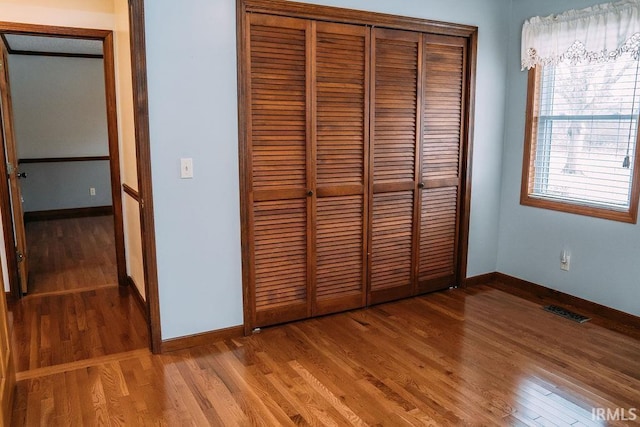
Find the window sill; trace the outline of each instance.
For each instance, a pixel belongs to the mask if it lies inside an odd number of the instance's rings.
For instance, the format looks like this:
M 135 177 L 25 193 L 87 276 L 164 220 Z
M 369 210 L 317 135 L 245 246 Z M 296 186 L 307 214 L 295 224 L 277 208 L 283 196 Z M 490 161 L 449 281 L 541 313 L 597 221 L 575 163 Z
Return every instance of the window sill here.
M 634 224 L 637 224 L 637 207 L 633 207 L 628 211 L 620 211 L 609 209 L 583 205 L 532 197 L 526 194 L 522 194 L 520 201 L 521 205 L 581 215 Z

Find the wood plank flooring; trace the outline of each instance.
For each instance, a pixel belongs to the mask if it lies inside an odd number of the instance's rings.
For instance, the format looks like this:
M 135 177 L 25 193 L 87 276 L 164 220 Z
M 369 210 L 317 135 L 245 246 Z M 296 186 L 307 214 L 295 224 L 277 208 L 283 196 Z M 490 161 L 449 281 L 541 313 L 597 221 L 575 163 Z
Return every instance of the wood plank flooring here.
M 27 245 L 30 261 L 28 295 L 83 289 L 117 284 L 117 268 L 115 251 L 113 215 L 52 220 L 26 222 Z
M 13 348 L 16 368 L 18 372 L 77 361 L 147 347 L 148 343 L 147 326 L 142 312 L 132 292 L 127 288 L 121 289 L 116 285 L 109 287 L 61 294 L 33 295 L 9 304 Z
M 632 417 L 640 403 L 640 340 L 589 322 L 580 325 L 546 312 L 538 304 L 488 285 L 473 288 L 453 290 L 350 312 L 269 328 L 255 335 L 154 357 L 146 349 L 96 361 L 95 365 L 72 366 L 19 381 L 13 415 L 13 426 L 34 425 L 265 425 L 409 425 L 568 426 L 633 425 L 639 421 L 597 419 L 600 408 L 619 418 Z
M 104 356 L 148 347 L 147 323 L 135 297 L 127 288 L 117 286 L 117 275 L 113 226 L 113 216 L 90 217 L 27 222 L 31 273 L 28 295 L 18 301 L 9 301 L 8 305 L 16 370 L 20 372 Z

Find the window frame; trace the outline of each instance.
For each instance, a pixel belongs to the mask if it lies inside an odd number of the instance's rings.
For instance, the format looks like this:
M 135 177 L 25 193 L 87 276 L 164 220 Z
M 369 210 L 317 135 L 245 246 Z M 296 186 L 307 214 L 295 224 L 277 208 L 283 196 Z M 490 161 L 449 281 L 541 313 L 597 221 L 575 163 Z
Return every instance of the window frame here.
M 537 142 L 539 119 L 534 114 L 537 110 L 542 73 L 541 65 L 529 69 L 528 76 L 527 97 L 524 146 L 520 204 L 527 206 L 611 220 L 635 224 L 637 223 L 638 205 L 640 198 L 640 129 L 636 135 L 636 149 L 634 153 L 630 201 L 629 207 L 626 211 L 608 208 L 532 196 L 535 174 L 535 153 Z M 640 120 L 638 122 L 640 128 Z

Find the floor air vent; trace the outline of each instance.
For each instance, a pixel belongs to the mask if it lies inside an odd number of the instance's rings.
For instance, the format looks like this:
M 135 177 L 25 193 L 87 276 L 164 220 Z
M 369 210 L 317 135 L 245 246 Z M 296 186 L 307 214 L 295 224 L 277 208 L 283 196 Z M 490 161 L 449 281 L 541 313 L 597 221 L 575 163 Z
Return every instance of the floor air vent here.
M 587 317 L 568 310 L 562 307 L 554 305 L 548 305 L 543 307 L 543 309 L 550 312 L 568 319 L 579 323 L 583 323 L 588 321 L 591 319 Z

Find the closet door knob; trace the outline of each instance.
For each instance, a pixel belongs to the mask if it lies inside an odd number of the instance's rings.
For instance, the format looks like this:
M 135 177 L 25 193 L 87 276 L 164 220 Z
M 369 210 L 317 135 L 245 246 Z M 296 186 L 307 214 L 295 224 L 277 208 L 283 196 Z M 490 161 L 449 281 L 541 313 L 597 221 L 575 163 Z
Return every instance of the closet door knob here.
M 419 183 L 418 184 L 418 188 L 423 189 L 425 185 L 423 185 L 425 184 L 421 182 Z
M 309 196 L 313 196 L 313 194 L 314 194 L 312 190 L 309 190 L 307 194 Z

